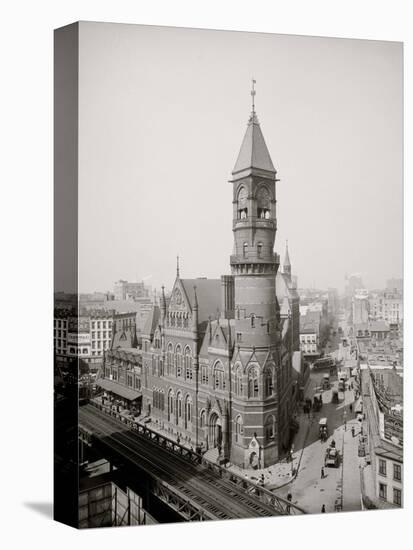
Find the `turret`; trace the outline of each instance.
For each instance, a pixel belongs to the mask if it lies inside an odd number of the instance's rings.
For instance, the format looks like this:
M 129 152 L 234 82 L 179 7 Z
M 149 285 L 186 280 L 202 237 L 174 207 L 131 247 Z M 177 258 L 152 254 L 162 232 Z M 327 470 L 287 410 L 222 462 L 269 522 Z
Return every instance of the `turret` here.
M 288 241 L 286 241 L 286 248 L 283 266 L 283 273 L 288 276 L 288 277 L 291 282 L 291 264 L 289 254 L 288 245 Z

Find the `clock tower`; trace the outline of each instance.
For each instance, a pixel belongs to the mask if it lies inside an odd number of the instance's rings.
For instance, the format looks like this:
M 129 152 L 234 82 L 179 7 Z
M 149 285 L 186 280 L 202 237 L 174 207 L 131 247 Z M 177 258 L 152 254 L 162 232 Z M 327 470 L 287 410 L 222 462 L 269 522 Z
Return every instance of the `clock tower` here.
M 276 172 L 266 145 L 257 116 L 254 103 L 255 89 L 253 80 L 252 99 L 252 110 L 237 160 L 232 172 L 233 200 L 233 223 L 234 249 L 230 259 L 231 269 L 235 285 L 235 346 L 232 364 L 233 386 L 233 416 L 234 422 L 231 455 L 234 462 L 242 464 L 246 467 L 264 467 L 275 462 L 279 455 L 278 419 L 279 361 L 279 336 L 277 316 L 275 283 L 280 258 L 274 251 L 274 246 L 277 226 L 276 211 Z

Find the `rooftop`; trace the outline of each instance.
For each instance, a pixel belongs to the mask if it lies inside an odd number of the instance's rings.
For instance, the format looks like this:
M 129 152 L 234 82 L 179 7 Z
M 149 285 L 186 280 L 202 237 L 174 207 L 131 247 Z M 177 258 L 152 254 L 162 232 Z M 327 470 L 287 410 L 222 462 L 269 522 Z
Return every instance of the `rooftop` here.
M 269 172 L 275 173 L 275 169 L 263 136 L 255 111 L 253 110 L 249 119 L 247 128 L 239 153 L 235 166 L 232 173 L 233 175 L 253 169 L 263 170 Z

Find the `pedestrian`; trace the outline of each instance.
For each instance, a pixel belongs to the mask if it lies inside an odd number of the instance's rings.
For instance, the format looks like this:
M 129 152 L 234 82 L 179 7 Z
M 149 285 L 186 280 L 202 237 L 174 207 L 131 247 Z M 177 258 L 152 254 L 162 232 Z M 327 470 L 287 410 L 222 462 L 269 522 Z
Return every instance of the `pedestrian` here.
M 289 503 L 288 504 L 286 508 L 288 514 L 290 513 L 290 509 L 291 509 L 289 502 L 290 503 L 292 499 L 292 494 L 289 492 L 287 495 L 287 499 Z
M 353 407 L 351 403 L 350 402 L 349 408 L 351 413 L 353 411 Z
M 321 478 L 322 480 L 325 476 L 324 467 L 321 467 Z
M 351 429 L 352 436 L 354 439 L 355 433 L 355 431 L 354 424 Z
M 321 509 L 321 513 L 325 513 L 326 512 L 325 505 L 326 504 L 323 504 Z

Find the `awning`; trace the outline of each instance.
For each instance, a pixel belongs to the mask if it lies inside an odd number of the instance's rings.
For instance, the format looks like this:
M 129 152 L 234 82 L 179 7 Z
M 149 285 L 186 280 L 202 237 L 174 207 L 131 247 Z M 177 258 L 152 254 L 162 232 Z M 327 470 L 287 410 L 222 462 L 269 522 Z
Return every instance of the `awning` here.
M 143 395 L 139 392 L 134 390 L 116 382 L 107 379 L 101 378 L 95 382 L 104 389 L 124 398 L 130 401 L 137 399 Z

